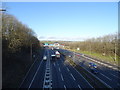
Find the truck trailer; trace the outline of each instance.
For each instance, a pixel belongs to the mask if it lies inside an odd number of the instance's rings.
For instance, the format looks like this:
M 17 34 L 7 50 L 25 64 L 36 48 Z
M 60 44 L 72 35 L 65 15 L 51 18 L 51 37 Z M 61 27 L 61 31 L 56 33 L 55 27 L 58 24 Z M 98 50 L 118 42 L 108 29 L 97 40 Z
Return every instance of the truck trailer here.
M 55 52 L 56 58 L 60 58 L 60 53 L 57 51 Z

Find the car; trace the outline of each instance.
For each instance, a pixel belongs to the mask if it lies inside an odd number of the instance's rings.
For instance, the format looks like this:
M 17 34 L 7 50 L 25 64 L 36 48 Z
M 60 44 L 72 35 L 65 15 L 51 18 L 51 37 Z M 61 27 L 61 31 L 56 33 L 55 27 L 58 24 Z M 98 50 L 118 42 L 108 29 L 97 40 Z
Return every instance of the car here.
M 47 56 L 44 56 L 43 59 L 45 62 L 47 60 Z
M 91 62 L 90 61 L 89 66 L 90 68 L 94 67 L 92 68 L 97 68 L 97 65 L 95 63 Z
M 92 68 L 90 69 L 92 73 L 97 74 L 99 73 L 98 69 L 96 68 Z

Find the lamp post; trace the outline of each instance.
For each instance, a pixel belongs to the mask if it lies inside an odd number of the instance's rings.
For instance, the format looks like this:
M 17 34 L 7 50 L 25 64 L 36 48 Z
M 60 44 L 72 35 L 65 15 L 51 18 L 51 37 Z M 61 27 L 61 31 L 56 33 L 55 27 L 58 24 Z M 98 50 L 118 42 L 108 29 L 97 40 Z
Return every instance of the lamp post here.
M 75 52 L 73 52 L 73 61 L 75 61 Z
M 31 60 L 32 62 L 32 43 L 30 47 L 30 52 Z
M 116 44 L 117 40 L 117 37 L 115 37 L 115 62 L 117 58 L 116 54 L 117 52 Z
M 32 48 L 33 42 L 30 47 L 30 52 L 31 60 L 32 62 L 32 52 L 33 52 Z

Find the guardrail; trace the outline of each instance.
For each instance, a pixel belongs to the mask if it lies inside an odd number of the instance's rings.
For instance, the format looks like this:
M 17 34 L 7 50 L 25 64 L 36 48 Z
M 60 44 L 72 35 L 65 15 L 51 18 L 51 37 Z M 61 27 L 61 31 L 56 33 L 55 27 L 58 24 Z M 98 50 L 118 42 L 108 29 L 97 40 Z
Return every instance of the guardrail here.
M 46 64 L 46 68 L 45 73 L 43 85 L 43 89 L 52 89 L 52 75 L 51 77 L 52 73 L 51 75 L 50 63 L 49 52 L 47 50 L 48 58 Z

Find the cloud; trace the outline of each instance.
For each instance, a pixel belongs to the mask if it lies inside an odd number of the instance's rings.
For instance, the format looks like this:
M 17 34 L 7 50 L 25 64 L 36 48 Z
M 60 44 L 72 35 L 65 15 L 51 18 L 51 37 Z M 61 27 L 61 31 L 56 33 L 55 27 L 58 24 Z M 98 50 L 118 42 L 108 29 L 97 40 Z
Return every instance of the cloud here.
M 39 39 L 45 39 L 47 37 L 41 36 L 40 35 Z
M 86 37 L 50 37 L 52 36 L 48 37 L 42 36 L 38 38 L 40 39 L 38 40 L 53 40 L 58 41 L 56 40 L 65 41 L 83 41 L 87 39 Z

